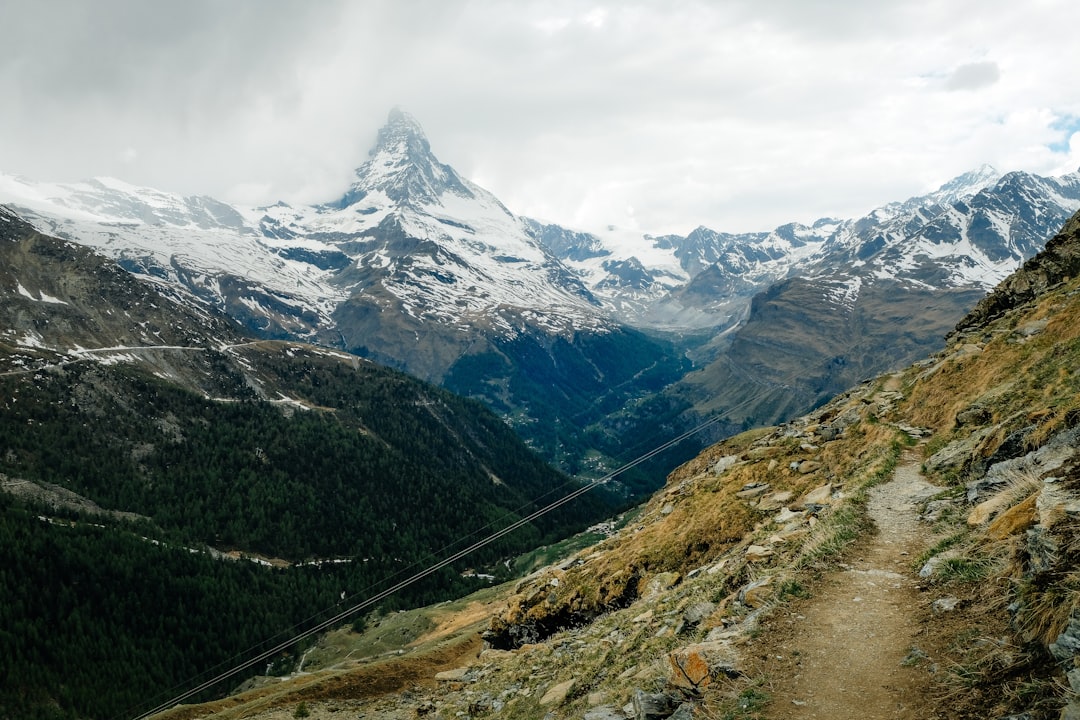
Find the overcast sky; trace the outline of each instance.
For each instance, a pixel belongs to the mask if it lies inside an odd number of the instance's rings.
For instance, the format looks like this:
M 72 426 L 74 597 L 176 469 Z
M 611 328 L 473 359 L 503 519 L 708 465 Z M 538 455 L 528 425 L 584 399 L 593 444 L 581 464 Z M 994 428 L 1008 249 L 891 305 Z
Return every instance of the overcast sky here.
M 783 222 L 856 216 L 886 202 L 922 193 L 979 164 L 1056 175 L 1080 168 L 1080 47 L 1073 36 L 1080 25 L 1080 4 L 1074 0 L 741 0 L 666 2 L 346 0 L 3 0 L 0 4 L 0 171 L 60 182 L 105 174 L 160 189 L 251 204 L 320 202 L 340 196 L 393 106 L 402 106 L 423 124 L 437 157 L 499 196 L 512 211 L 587 230 L 609 225 L 651 232 L 687 232 L 699 225 L 730 231 L 769 229 Z

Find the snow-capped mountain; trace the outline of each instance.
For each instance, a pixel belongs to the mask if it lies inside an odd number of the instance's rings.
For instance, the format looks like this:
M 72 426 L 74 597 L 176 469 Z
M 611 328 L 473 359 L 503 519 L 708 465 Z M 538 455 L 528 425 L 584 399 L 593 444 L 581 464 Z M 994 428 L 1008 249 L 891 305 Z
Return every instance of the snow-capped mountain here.
M 182 197 L 105 178 L 69 185 L 35 183 L 13 176 L 0 176 L 0 200 L 15 206 L 42 229 L 92 247 L 113 257 L 134 274 L 181 289 L 203 302 L 218 305 L 263 334 L 330 338 L 337 344 L 364 344 L 346 334 L 343 319 L 365 305 L 365 311 L 380 312 L 391 306 L 415 321 L 432 322 L 470 332 L 478 325 L 511 335 L 532 324 L 552 333 L 602 329 L 607 324 L 588 290 L 493 196 L 436 159 L 418 123 L 406 113 L 394 109 L 369 158 L 356 172 L 356 180 L 336 203 L 296 208 L 281 203 L 265 208 L 233 207 L 206 197 Z M 422 376 L 437 377 L 446 367 L 417 369 Z
M 687 235 L 608 237 L 601 233 L 575 233 L 555 226 L 534 224 L 534 230 L 582 279 L 588 289 L 622 320 L 643 326 L 691 329 L 725 327 L 744 318 L 751 298 L 777 281 L 791 277 L 828 278 L 828 284 L 844 283 L 846 299 L 855 298 L 863 284 L 885 279 L 913 284 L 925 289 L 974 288 L 988 290 L 1037 252 L 1048 237 L 1080 206 L 1080 171 L 1054 179 L 1016 171 L 1005 175 L 986 165 L 949 181 L 932 193 L 885 205 L 860 218 L 843 220 L 824 218 L 809 225 L 790 223 L 768 232 L 724 233 L 700 226 Z
M 701 226 L 689 234 L 655 237 L 612 227 L 591 234 L 517 217 L 493 196 L 438 160 L 416 119 L 395 109 L 349 187 L 333 202 L 309 206 L 235 207 L 207 197 L 184 197 L 105 178 L 72 184 L 45 184 L 0 174 L 0 199 L 44 231 L 96 249 L 181 302 L 222 310 L 262 337 L 306 339 L 364 355 L 490 403 L 548 455 L 571 470 L 607 436 L 595 428 L 686 373 L 689 338 L 670 345 L 633 328 L 698 335 L 692 356 L 701 366 L 721 357 L 727 372 L 693 387 L 727 387 L 733 377 L 769 378 L 768 365 L 784 357 L 782 370 L 763 383 L 786 389 L 813 375 L 806 402 L 876 370 L 881 348 L 896 348 L 894 332 L 913 334 L 912 352 L 922 352 L 972 300 L 1030 258 L 1080 204 L 1080 172 L 1053 179 L 984 167 L 948 182 L 932 193 L 883 206 L 861 218 L 791 223 L 767 232 L 723 233 Z M 908 327 L 889 318 L 916 318 L 932 313 L 936 323 Z M 814 324 L 828 317 L 834 330 L 814 341 Z M 686 400 L 681 395 L 669 405 L 671 429 Z M 799 341 L 778 354 L 777 334 Z M 626 434 L 629 425 L 617 419 L 611 438 Z M 785 405 L 768 417 L 806 408 Z M 648 437 L 656 431 L 639 424 L 632 430 Z
M 312 206 L 233 207 L 205 197 L 183 197 L 104 178 L 68 185 L 35 183 L 18 177 L 0 176 L 0 199 L 41 230 L 93 248 L 118 261 L 127 270 L 190 303 L 219 308 L 263 337 L 306 339 L 351 351 L 443 384 L 461 394 L 482 398 L 513 422 L 551 458 L 558 456 L 573 470 L 586 449 L 596 449 L 575 435 L 650 388 L 672 382 L 686 370 L 681 353 L 610 318 L 584 284 L 515 216 L 492 195 L 438 161 L 415 118 L 395 109 L 353 182 L 335 202 Z

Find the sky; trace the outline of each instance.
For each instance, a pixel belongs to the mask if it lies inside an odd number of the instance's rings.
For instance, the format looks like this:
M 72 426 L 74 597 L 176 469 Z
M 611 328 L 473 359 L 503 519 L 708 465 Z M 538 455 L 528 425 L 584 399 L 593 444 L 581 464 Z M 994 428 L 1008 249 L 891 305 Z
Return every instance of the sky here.
M 339 198 L 364 160 L 391 108 L 399 106 L 420 121 L 439 160 L 496 194 L 513 212 L 587 231 L 612 226 L 652 233 L 686 233 L 700 225 L 731 232 L 770 229 L 782 223 L 861 215 L 884 203 L 931 191 L 954 176 L 988 163 L 999 169 L 1058 175 L 1080 169 L 1080 47 L 1070 36 L 1080 24 L 1080 4 L 1072 0 L 720 0 L 652 2 L 381 0 L 0 0 L 0 172 L 46 181 L 73 181 L 102 175 L 181 194 L 202 194 L 241 204 L 314 203 Z

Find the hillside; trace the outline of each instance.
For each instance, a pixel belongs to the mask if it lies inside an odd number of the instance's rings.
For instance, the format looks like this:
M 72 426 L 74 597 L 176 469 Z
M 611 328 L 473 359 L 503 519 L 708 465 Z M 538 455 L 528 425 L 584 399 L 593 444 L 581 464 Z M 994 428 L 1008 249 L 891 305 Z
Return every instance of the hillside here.
M 1080 206 L 1080 173 L 1049 177 L 983 167 L 953 179 L 934 191 L 877 208 L 861 217 L 786 223 L 769 231 L 733 233 L 701 226 L 684 235 L 654 236 L 611 227 L 593 234 L 517 216 L 499 199 L 440 160 L 417 119 L 395 107 L 348 183 L 319 204 L 235 206 L 204 196 L 182 196 L 105 177 L 74 183 L 48 183 L 0 173 L 0 199 L 42 231 L 94 249 L 198 314 L 217 310 L 258 338 L 311 342 L 372 359 L 486 404 L 548 461 L 566 473 L 597 479 L 646 448 L 651 438 L 677 435 L 716 411 L 730 412 L 711 438 L 792 418 L 863 378 L 899 368 L 939 348 L 942 335 L 980 295 L 1018 267 Z M 658 461 L 619 477 L 620 491 L 629 499 L 655 491 L 664 472 L 702 447 L 695 438 Z
M 600 478 L 629 450 L 614 435 L 594 429 L 613 414 L 678 379 L 691 366 L 675 344 L 625 325 L 610 316 L 582 284 L 496 197 L 439 161 L 416 118 L 394 108 L 349 185 L 330 202 L 303 206 L 234 207 L 204 196 L 181 196 L 104 177 L 73 184 L 40 183 L 0 174 L 0 198 L 41 231 L 93 249 L 196 311 L 218 310 L 258 338 L 310 342 L 358 355 L 485 402 L 551 463 L 568 473 Z M 623 479 L 634 497 L 655 488 L 655 480 L 640 473 Z M 664 426 L 642 419 L 647 433 L 664 432 Z
M 1080 217 L 1074 217 L 1040 254 L 1007 280 L 951 333 L 944 349 L 904 370 L 858 385 L 803 418 L 725 440 L 673 472 L 662 490 L 613 537 L 502 589 L 502 601 L 487 597 L 456 625 L 445 618 L 396 658 L 346 659 L 327 648 L 321 670 L 205 707 L 177 708 L 164 718 L 333 717 L 344 709 L 383 717 L 620 718 L 941 717 L 1071 717 L 1077 655 L 1076 520 L 1080 499 L 1076 438 L 1080 406 L 1080 283 L 1074 263 L 1080 243 Z M 432 643 L 461 631 L 467 618 L 484 629 L 485 650 L 466 645 L 437 662 Z M 398 694 L 350 680 L 374 672 L 403 679 Z
M 460 547 L 492 526 L 502 527 L 579 486 L 533 454 L 506 424 L 480 404 L 352 355 L 296 343 L 251 340 L 218 311 L 178 302 L 85 248 L 44 235 L 0 207 L 0 497 L 0 590 L 8 600 L 0 610 L 0 654 L 11 660 L 0 695 L 0 714 L 23 717 L 111 717 L 145 707 L 145 697 L 255 648 L 272 647 L 285 629 L 307 627 L 339 611 L 345 599 L 384 587 L 410 568 L 429 564 L 432 553 Z M 470 564 L 507 577 L 502 560 L 586 525 L 611 507 L 598 495 L 520 529 L 468 560 Z M 384 605 L 383 609 L 457 595 L 487 584 L 482 578 L 461 576 L 465 565 L 447 569 Z M 290 665 L 293 646 L 274 660 Z

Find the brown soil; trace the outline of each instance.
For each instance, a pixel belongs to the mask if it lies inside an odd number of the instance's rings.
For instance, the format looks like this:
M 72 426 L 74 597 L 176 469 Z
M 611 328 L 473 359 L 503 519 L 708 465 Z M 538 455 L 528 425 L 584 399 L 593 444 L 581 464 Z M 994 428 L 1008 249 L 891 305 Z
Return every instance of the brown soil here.
M 437 672 L 461 666 L 476 657 L 482 645 L 478 632 L 467 634 L 420 654 L 394 658 L 356 667 L 346 671 L 325 671 L 302 676 L 210 703 L 179 707 L 156 716 L 162 720 L 193 720 L 197 718 L 219 718 L 223 720 L 238 718 L 262 718 L 266 720 L 292 717 L 294 708 L 299 702 L 358 701 L 400 692 L 418 686 L 434 688 L 434 676 Z M 313 718 L 321 717 L 323 711 L 313 709 Z
M 878 530 L 853 562 L 815 582 L 810 598 L 791 605 L 789 609 L 770 618 L 763 634 L 768 639 L 758 655 L 772 698 L 766 716 L 773 719 L 828 718 L 832 720 L 914 719 L 945 718 L 948 714 L 932 700 L 932 678 L 924 665 L 911 655 L 913 649 L 929 642 L 920 627 L 923 599 L 917 576 L 910 571 L 913 558 L 929 544 L 928 533 L 919 526 L 914 503 L 936 492 L 919 474 L 917 458 L 907 456 L 891 481 L 871 490 L 868 511 Z

